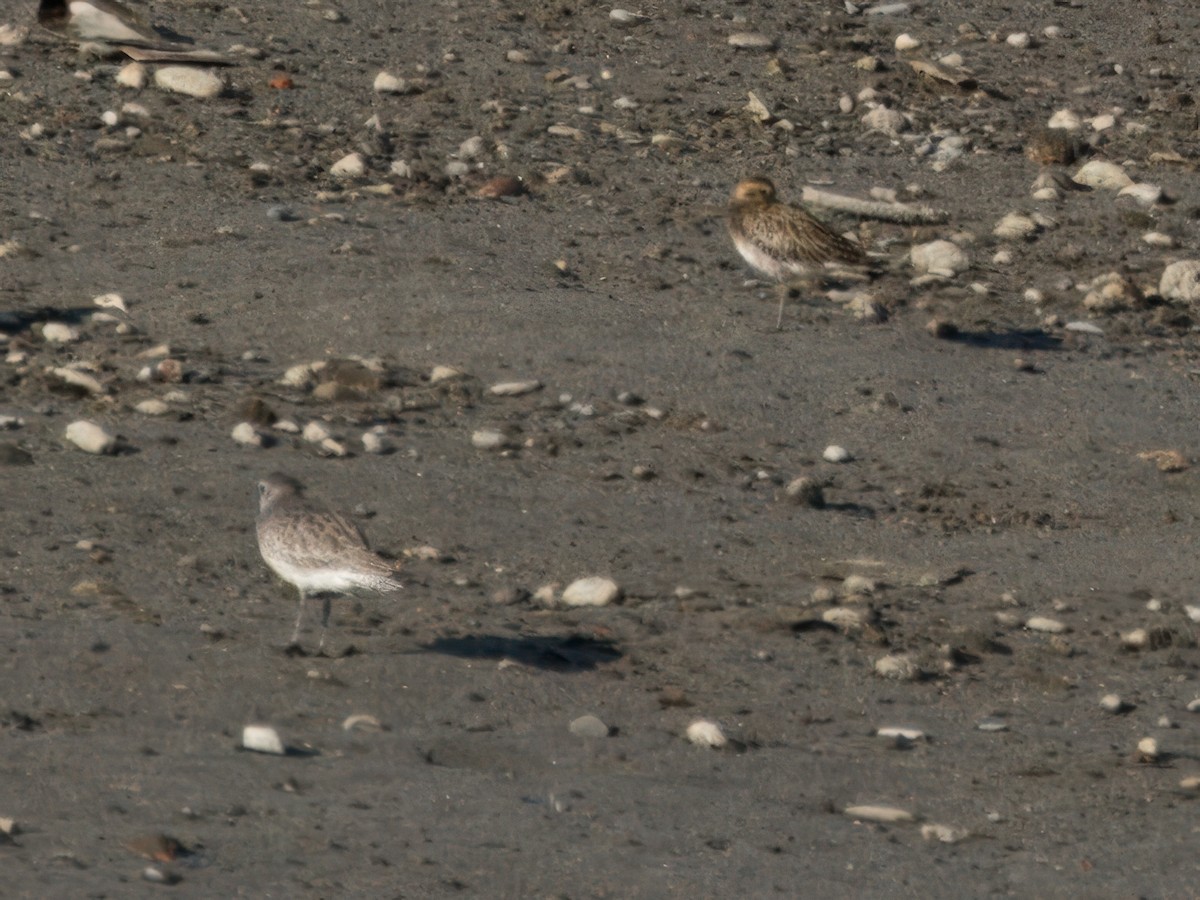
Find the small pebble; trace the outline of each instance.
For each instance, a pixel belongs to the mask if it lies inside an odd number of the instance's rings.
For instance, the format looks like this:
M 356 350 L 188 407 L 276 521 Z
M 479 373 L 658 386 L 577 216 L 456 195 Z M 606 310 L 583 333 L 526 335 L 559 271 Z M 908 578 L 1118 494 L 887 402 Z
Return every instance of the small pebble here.
M 1068 631 L 1068 627 L 1060 621 L 1052 618 L 1041 616 L 1035 616 L 1028 619 L 1025 623 L 1025 628 L 1031 631 L 1052 634 L 1060 634 Z
M 848 607 L 833 607 L 824 611 L 821 617 L 823 622 L 846 631 L 851 631 L 863 628 L 866 622 L 866 614 L 861 610 Z
M 373 83 L 373 90 L 378 93 L 404 93 L 407 89 L 407 84 L 404 79 L 394 75 L 386 71 L 380 71 L 376 76 Z
M 592 715 L 584 715 L 572 721 L 569 726 L 570 733 L 579 737 L 592 738 L 603 738 L 609 736 L 610 732 L 609 726 L 596 716 Z
M 928 840 L 936 840 L 943 843 L 951 844 L 960 842 L 970 836 L 970 832 L 966 829 L 957 827 L 935 824 L 926 824 L 921 827 L 920 832 L 923 839 Z
M 990 716 L 979 721 L 976 726 L 977 730 L 991 733 L 1007 731 L 1009 726 L 1004 720 L 998 717 Z
M 838 445 L 829 445 L 824 450 L 822 456 L 825 461 L 833 463 L 844 463 L 850 461 L 852 458 L 851 454 L 845 448 Z
M 1122 167 L 1114 163 L 1103 160 L 1090 160 L 1081 167 L 1073 176 L 1073 180 L 1077 183 L 1096 188 L 1118 191 L 1133 184 L 1133 180 Z
M 918 39 L 907 33 L 901 33 L 895 40 L 894 45 L 896 50 L 902 52 L 913 50 L 922 46 L 922 42 Z
M 912 743 L 925 739 L 925 733 L 921 730 L 912 728 L 896 727 L 884 727 L 876 730 L 876 736 L 900 740 Z
M 472 432 L 471 443 L 476 449 L 487 450 L 494 450 L 503 449 L 509 446 L 509 440 L 503 432 L 492 429 L 480 429 Z
M 225 90 L 225 81 L 210 70 L 187 66 L 166 66 L 156 70 L 154 76 L 155 84 L 161 89 L 202 99 L 216 97 Z
M 1144 628 L 1137 628 L 1121 634 L 1120 639 L 1122 644 L 1126 649 L 1135 650 L 1140 650 L 1146 648 L 1150 642 L 1149 632 Z
M 568 606 L 606 606 L 616 601 L 621 597 L 622 591 L 615 581 L 602 577 L 593 576 L 578 579 L 570 584 L 562 593 L 561 602 Z
M 48 322 L 43 326 L 42 335 L 47 342 L 54 343 L 68 343 L 78 340 L 79 334 L 77 330 L 67 324 L 58 322 Z
M 159 416 L 164 415 L 170 411 L 169 405 L 160 399 L 154 398 L 150 398 L 140 402 L 135 406 L 135 410 L 143 415 L 154 416 Z
M 1200 260 L 1188 259 L 1170 263 L 1164 270 L 1159 283 L 1159 293 L 1163 298 L 1191 303 L 1200 302 Z
M 261 725 L 246 725 L 243 729 L 241 746 L 248 750 L 267 754 L 284 755 L 286 751 L 283 742 L 275 729 L 269 726 Z
M 815 479 L 805 476 L 800 476 L 790 481 L 785 488 L 785 495 L 797 505 L 817 509 L 823 508 L 825 504 L 822 486 Z
M 1126 706 L 1118 694 L 1108 694 L 1100 699 L 1101 708 L 1108 713 L 1115 714 L 1125 711 Z
M 65 431 L 65 439 L 85 452 L 96 454 L 110 454 L 116 451 L 117 439 L 102 427 L 92 422 L 84 420 L 79 420 L 69 424 Z
M 1025 49 L 1031 46 L 1032 41 L 1030 35 L 1024 32 L 1010 33 L 1006 38 L 1006 44 L 1017 49 Z
M 115 76 L 115 80 L 119 85 L 137 90 L 144 88 L 147 82 L 147 71 L 145 66 L 137 62 L 131 62 L 121 68 Z
M 1140 761 L 1150 763 L 1157 761 L 1160 753 L 1159 746 L 1157 740 L 1151 737 L 1146 737 L 1139 741 L 1137 747 L 1137 756 Z
M 261 447 L 265 445 L 265 436 L 252 424 L 248 422 L 239 422 L 232 430 L 230 436 L 235 442 L 244 446 Z
M 871 595 L 875 593 L 878 587 L 875 581 L 865 576 L 855 574 L 851 574 L 844 579 L 842 583 L 842 591 L 845 596 L 852 596 Z
M 736 49 L 763 50 L 769 50 L 775 48 L 775 40 L 766 35 L 752 32 L 739 32 L 729 36 L 727 40 L 728 45 Z
M 919 274 L 927 273 L 944 277 L 950 277 L 969 268 L 971 263 L 966 253 L 954 243 L 943 239 L 911 247 L 910 256 L 913 268 Z
M 903 654 L 891 654 L 874 661 L 874 672 L 881 677 L 894 680 L 909 681 L 918 680 L 922 674 L 920 667 L 909 657 Z
M 692 722 L 686 730 L 687 739 L 695 745 L 716 748 L 724 747 L 728 741 L 720 726 L 711 720 L 700 719 Z

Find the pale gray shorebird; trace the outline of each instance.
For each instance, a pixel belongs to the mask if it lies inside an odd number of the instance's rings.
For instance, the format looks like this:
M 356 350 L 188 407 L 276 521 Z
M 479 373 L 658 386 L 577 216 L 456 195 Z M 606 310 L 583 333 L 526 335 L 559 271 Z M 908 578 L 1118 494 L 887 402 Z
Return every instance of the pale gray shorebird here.
M 830 264 L 864 265 L 868 260 L 862 247 L 837 234 L 803 209 L 778 201 L 774 184 L 768 178 L 756 177 L 740 181 L 733 190 L 728 207 L 728 230 L 738 252 L 752 268 L 774 280 L 784 282 L 790 278 L 807 276 Z M 781 323 L 786 289 L 781 288 L 778 327 Z
M 265 562 L 281 578 L 299 590 L 299 609 L 289 646 L 298 647 L 305 602 L 310 597 L 321 597 L 323 601 L 322 629 L 318 652 L 322 650 L 329 618 L 332 596 L 392 593 L 403 586 L 397 579 L 398 566 L 380 557 L 370 550 L 360 530 L 342 515 L 305 499 L 302 484 L 287 475 L 275 473 L 258 482 L 259 512 L 256 528 L 259 550 Z

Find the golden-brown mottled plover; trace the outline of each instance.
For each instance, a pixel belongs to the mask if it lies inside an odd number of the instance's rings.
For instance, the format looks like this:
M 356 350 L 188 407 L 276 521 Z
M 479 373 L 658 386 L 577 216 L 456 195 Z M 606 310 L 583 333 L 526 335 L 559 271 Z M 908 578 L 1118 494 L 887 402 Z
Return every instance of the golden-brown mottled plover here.
M 397 566 L 372 552 L 357 527 L 340 514 L 308 501 L 299 482 L 277 472 L 259 482 L 260 509 L 256 529 L 259 548 L 264 561 L 278 576 L 298 589 L 300 604 L 290 645 L 298 646 L 305 601 L 310 596 L 323 596 L 322 632 L 318 652 L 322 649 L 333 595 L 390 593 L 403 587 L 396 578 Z
M 731 195 L 728 211 L 728 230 L 736 248 L 745 261 L 757 271 L 777 281 L 810 274 L 815 270 L 832 263 L 863 264 L 867 261 L 863 248 L 837 234 L 801 208 L 780 202 L 777 198 L 774 184 L 769 179 L 758 177 L 739 181 Z M 785 294 L 781 294 L 779 315 L 781 321 Z

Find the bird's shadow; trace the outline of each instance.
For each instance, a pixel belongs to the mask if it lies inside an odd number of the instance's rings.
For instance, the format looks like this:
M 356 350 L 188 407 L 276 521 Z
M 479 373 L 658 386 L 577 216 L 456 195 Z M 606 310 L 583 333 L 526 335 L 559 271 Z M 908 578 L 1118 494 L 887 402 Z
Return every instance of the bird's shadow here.
M 573 634 L 566 636 L 528 636 L 512 637 L 484 634 L 449 637 L 440 637 L 420 646 L 426 651 L 471 659 L 510 659 L 525 666 L 556 671 L 590 671 L 602 664 L 620 659 L 624 655 L 612 641 Z
M 89 320 L 95 313 L 108 311 L 97 307 L 83 307 L 61 308 L 45 306 L 37 309 L 8 311 L 2 315 L 3 328 L 10 333 L 26 332 L 38 323 L 58 322 L 73 325 L 81 324 Z
M 959 330 L 955 333 L 944 336 L 944 340 L 981 348 L 1031 350 L 1061 350 L 1062 339 L 1048 334 L 1040 329 L 1011 329 L 998 331 L 984 330 Z

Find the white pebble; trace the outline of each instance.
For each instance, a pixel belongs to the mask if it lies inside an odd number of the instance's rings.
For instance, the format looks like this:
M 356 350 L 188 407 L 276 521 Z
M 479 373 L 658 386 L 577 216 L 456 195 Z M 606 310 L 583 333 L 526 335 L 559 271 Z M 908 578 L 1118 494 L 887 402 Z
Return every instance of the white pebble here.
M 101 116 L 101 120 L 104 125 L 111 128 L 117 126 L 120 121 L 118 113 L 112 110 L 106 110 Z
M 1083 165 L 1073 176 L 1073 180 L 1077 183 L 1096 188 L 1118 191 L 1133 184 L 1133 180 L 1120 165 L 1103 160 L 1091 160 Z
M 874 672 L 881 677 L 895 680 L 910 681 L 917 680 L 922 674 L 918 665 L 909 657 L 903 654 L 892 654 L 879 658 L 874 664 Z
M 910 122 L 902 113 L 897 110 L 882 106 L 877 106 L 864 115 L 861 120 L 869 129 L 876 130 L 886 134 L 894 136 L 908 129 Z
M 1176 244 L 1175 239 L 1170 235 L 1160 232 L 1148 232 L 1142 235 L 1141 240 L 1145 243 L 1151 246 L 1163 248 L 1173 248 Z
M 1062 36 L 1063 32 L 1060 26 L 1054 25 L 1049 25 L 1044 28 L 1042 32 L 1043 36 L 1049 39 L 1055 39 Z
M 65 439 L 85 452 L 96 454 L 108 454 L 115 451 L 117 444 L 117 439 L 102 427 L 92 422 L 84 420 L 79 420 L 69 424 L 65 431 Z
M 487 450 L 501 449 L 507 447 L 509 442 L 504 432 L 492 429 L 480 429 L 472 432 L 471 443 L 476 449 Z
M 1186 707 L 1187 711 L 1195 713 L 1200 713 L 1200 697 L 1189 702 Z
M 621 8 L 615 8 L 610 11 L 609 16 L 610 21 L 622 25 L 636 25 L 650 18 L 648 16 L 640 15 Z
M 1014 257 L 1011 251 L 1007 249 L 1000 249 L 992 256 L 992 264 L 999 266 L 1007 266 L 1012 264 Z
M 1074 132 L 1082 129 L 1083 123 L 1081 118 L 1071 110 L 1067 109 L 1063 109 L 1053 113 L 1048 121 L 1048 127 L 1052 129 L 1060 129 Z
M 55 343 L 68 343 L 78 340 L 79 334 L 77 330 L 70 326 L 59 322 L 48 322 L 43 327 L 42 337 L 48 342 Z
M 1160 201 L 1163 197 L 1163 190 L 1160 186 L 1149 183 L 1135 183 L 1118 190 L 1118 197 L 1129 197 L 1142 206 L 1151 207 Z
M 727 743 L 727 739 L 719 725 L 711 720 L 700 719 L 692 722 L 686 730 L 687 739 L 694 744 L 713 748 L 723 748 Z
M 936 840 L 943 843 L 951 844 L 960 842 L 970 836 L 970 832 L 963 828 L 930 823 L 922 826 L 920 830 L 922 838 L 926 840 Z
M 1185 605 L 1184 610 L 1189 620 L 1195 623 L 1200 623 L 1200 606 L 1194 605 Z
M 911 248 L 910 257 L 914 270 L 918 273 L 950 277 L 969 268 L 970 262 L 966 253 L 954 243 L 944 240 L 915 245 Z
M 484 139 L 480 136 L 476 135 L 469 138 L 464 141 L 459 145 L 458 152 L 459 158 L 464 160 L 474 158 L 479 156 L 484 152 L 485 146 Z
M 354 152 L 343 157 L 333 164 L 330 169 L 330 174 L 339 178 L 354 178 L 362 176 L 366 169 L 365 162 L 361 154 Z
M 120 68 L 114 79 L 119 85 L 137 90 L 144 88 L 147 82 L 147 71 L 145 66 L 137 62 L 132 62 Z
M 202 99 L 215 97 L 223 92 L 225 88 L 224 81 L 212 71 L 188 66 L 165 66 L 155 71 L 155 84 L 161 89 Z
M 320 443 L 331 438 L 331 434 L 324 424 L 316 420 L 310 420 L 304 427 L 302 433 L 303 440 L 313 443 Z
M 1029 34 L 1024 32 L 1010 33 L 1006 38 L 1006 44 L 1017 49 L 1027 49 L 1031 44 L 1031 38 Z
M 1099 132 L 1113 128 L 1116 123 L 1116 117 L 1112 114 L 1104 114 L 1092 118 L 1089 123 L 1094 131 Z
M 108 293 L 94 297 L 92 302 L 95 306 L 103 308 L 115 308 L 127 313 L 127 307 L 125 302 L 121 295 L 114 293 Z
M 1149 634 L 1147 630 L 1143 628 L 1137 628 L 1121 634 L 1120 639 L 1123 646 L 1128 649 L 1133 650 L 1138 650 L 1143 649 L 1149 645 Z
M 237 443 L 245 446 L 262 447 L 264 444 L 264 437 L 252 423 L 243 421 L 237 424 L 231 431 L 231 438 Z
M 562 593 L 561 602 L 568 606 L 605 606 L 619 599 L 622 593 L 620 588 L 615 581 L 603 577 L 593 576 L 574 580 Z
M 741 32 L 730 35 L 727 40 L 728 45 L 736 49 L 772 49 L 775 45 L 775 40 L 763 34 L 750 32 Z
M 386 438 L 385 434 L 372 430 L 363 433 L 361 440 L 365 452 L 375 455 L 386 454 L 390 449 L 390 445 Z
M 1160 279 L 1159 294 L 1166 299 L 1193 302 L 1200 301 L 1200 260 L 1180 260 L 1167 266 Z
M 907 33 L 901 33 L 895 40 L 894 45 L 896 50 L 901 52 L 912 50 L 919 48 L 922 44 L 920 40 Z
M 581 737 L 592 738 L 600 738 L 607 737 L 610 733 L 609 727 L 600 719 L 593 715 L 584 715 L 573 720 L 569 725 L 569 730 L 571 734 Z
M 833 607 L 824 611 L 821 617 L 822 621 L 846 631 L 861 629 L 865 625 L 866 616 L 863 611 L 847 607 Z
M 488 393 L 494 396 L 504 396 L 511 397 L 525 395 L 539 390 L 543 387 L 542 382 L 535 380 L 523 380 L 521 381 L 504 382 L 494 384 L 488 389 Z
M 1040 229 L 1036 222 L 1027 215 L 1013 212 L 1005 215 L 996 225 L 993 230 L 993 235 L 1002 240 L 1025 240 L 1034 236 Z
M 915 742 L 925 739 L 925 733 L 920 729 L 900 727 L 884 727 L 876 730 L 876 735 L 880 737 L 903 740 L 909 742 Z
M 248 725 L 243 727 L 242 740 L 242 747 L 256 752 L 278 755 L 285 755 L 285 748 L 279 735 L 275 729 L 269 726 L 261 725 Z
M 1105 711 L 1114 714 L 1118 713 L 1124 710 L 1125 706 L 1119 695 L 1115 694 L 1108 694 L 1100 699 L 1101 708 Z
M 1042 633 L 1057 634 L 1065 633 L 1068 629 L 1066 625 L 1060 621 L 1052 618 L 1041 616 L 1035 616 L 1028 619 L 1025 623 L 1025 628 L 1029 630 Z
M 838 445 L 829 445 L 824 450 L 822 456 L 825 461 L 833 463 L 844 463 L 850 461 L 852 457 L 848 450 Z
M 170 409 L 169 405 L 160 399 L 154 398 L 141 401 L 135 406 L 135 410 L 143 415 L 158 416 L 166 414 Z
M 386 71 L 380 71 L 374 79 L 373 90 L 379 93 L 405 93 L 407 86 L 405 80 Z
M 844 114 L 848 114 L 852 112 L 854 108 L 854 100 L 847 94 L 843 94 L 839 99 L 838 103 L 840 112 Z
M 1157 761 L 1160 752 L 1157 740 L 1151 737 L 1147 737 L 1142 739 L 1138 742 L 1137 749 L 1138 756 L 1144 761 L 1149 762 Z
M 435 365 L 431 371 L 429 377 L 429 384 L 436 384 L 440 382 L 466 377 L 464 373 L 460 370 L 450 366 L 442 365 Z
M 877 589 L 877 585 L 875 581 L 865 576 L 855 574 L 851 574 L 844 579 L 842 583 L 842 590 L 844 595 L 850 596 L 873 595 Z
M 873 805 L 857 805 L 844 808 L 844 813 L 856 819 L 886 823 L 910 822 L 915 820 L 913 814 L 905 810 L 893 807 Z

